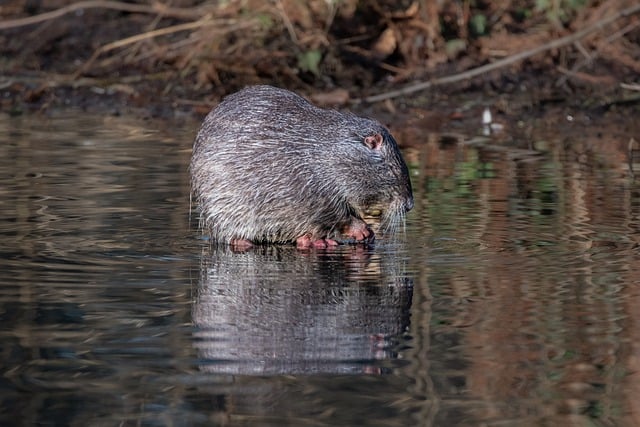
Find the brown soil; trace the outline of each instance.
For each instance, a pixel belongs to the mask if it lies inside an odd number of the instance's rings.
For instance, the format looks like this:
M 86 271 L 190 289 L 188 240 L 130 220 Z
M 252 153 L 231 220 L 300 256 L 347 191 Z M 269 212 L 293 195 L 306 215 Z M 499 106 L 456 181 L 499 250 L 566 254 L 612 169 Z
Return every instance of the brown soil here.
M 0 110 L 11 114 L 69 106 L 118 114 L 135 111 L 164 116 L 182 112 L 204 114 L 219 98 L 248 84 L 268 83 L 296 90 L 327 106 L 359 103 L 358 109 L 375 108 L 393 113 L 398 109 L 415 111 L 417 116 L 429 118 L 454 115 L 465 108 L 460 102 L 490 103 L 498 109 L 532 113 L 557 104 L 604 112 L 616 105 L 638 111 L 640 87 L 640 8 L 634 0 L 559 1 L 542 8 L 542 2 L 509 0 L 502 2 L 439 2 L 375 0 L 310 1 L 284 0 L 232 0 L 224 2 L 200 2 L 191 0 L 119 2 L 115 1 L 7 0 L 0 7 Z M 404 88 L 406 92 L 373 103 L 373 96 Z M 418 82 L 433 82 L 430 87 L 414 90 Z M 448 109 L 435 111 L 426 105 L 448 105 Z

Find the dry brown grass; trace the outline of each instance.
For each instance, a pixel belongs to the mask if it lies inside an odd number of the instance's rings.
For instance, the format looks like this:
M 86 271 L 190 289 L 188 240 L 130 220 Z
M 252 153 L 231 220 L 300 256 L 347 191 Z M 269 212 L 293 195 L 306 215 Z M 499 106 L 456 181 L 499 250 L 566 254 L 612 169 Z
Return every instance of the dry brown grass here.
M 551 2 L 565 9 L 536 10 L 534 2 L 491 2 L 471 8 L 469 2 L 392 1 L 388 0 L 234 0 L 198 3 L 192 0 L 123 2 L 96 0 L 77 2 L 42 0 L 40 9 L 30 10 L 26 0 L 11 0 L 0 6 L 0 51 L 7 59 L 1 63 L 3 83 L 10 77 L 28 85 L 38 77 L 48 82 L 47 86 L 88 84 L 107 86 L 120 85 L 123 91 L 137 92 L 135 88 L 127 89 L 121 85 L 135 86 L 141 82 L 174 97 L 190 98 L 206 92 L 217 97 L 247 84 L 266 82 L 310 92 L 340 88 L 366 94 L 373 85 L 380 91 L 422 80 L 438 79 L 547 45 L 553 48 L 540 50 L 542 54 L 512 63 L 503 70 L 482 77 L 500 86 L 502 79 L 513 80 L 530 70 L 530 77 L 541 70 L 553 72 L 549 86 L 562 87 L 568 91 L 581 87 L 615 87 L 637 83 L 634 79 L 640 69 L 638 8 L 600 29 L 566 44 L 554 46 L 553 42 L 600 22 L 627 8 L 638 6 L 631 0 L 609 0 L 580 8 L 571 6 L 572 2 Z

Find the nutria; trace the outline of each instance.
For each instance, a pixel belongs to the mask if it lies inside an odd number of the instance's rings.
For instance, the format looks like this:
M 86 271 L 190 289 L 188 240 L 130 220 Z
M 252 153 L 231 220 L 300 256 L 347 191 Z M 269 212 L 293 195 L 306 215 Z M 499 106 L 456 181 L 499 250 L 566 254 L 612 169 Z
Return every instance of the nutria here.
M 342 240 L 361 242 L 373 242 L 373 231 L 363 218 L 366 214 L 381 212 L 381 223 L 390 227 L 402 222 L 405 212 L 413 207 L 412 191 L 407 168 L 395 141 L 386 128 L 376 121 L 337 111 L 318 108 L 293 92 L 269 86 L 251 86 L 227 97 L 208 114 L 195 140 L 190 167 L 193 194 L 200 210 L 200 225 L 213 241 L 244 247 L 257 243 L 277 243 L 294 242 L 300 247 L 324 247 L 336 245 Z

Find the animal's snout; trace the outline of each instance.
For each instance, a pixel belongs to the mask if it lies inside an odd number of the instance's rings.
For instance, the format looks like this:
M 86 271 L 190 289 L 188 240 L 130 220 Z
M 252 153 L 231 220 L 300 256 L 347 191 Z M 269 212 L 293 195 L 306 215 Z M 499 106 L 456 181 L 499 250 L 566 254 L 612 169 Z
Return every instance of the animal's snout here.
M 409 197 L 405 199 L 403 203 L 403 207 L 405 211 L 406 212 L 410 211 L 414 206 L 414 200 L 412 196 L 409 196 Z

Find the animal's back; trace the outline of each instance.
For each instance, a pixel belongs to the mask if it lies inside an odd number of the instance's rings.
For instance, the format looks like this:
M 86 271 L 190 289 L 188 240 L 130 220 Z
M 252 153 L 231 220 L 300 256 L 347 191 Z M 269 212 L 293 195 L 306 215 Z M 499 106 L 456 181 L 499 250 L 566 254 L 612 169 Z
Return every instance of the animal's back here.
M 318 108 L 302 97 L 290 91 L 264 85 L 248 87 L 225 98 L 206 118 L 196 140 L 195 150 L 205 143 L 220 145 L 225 144 L 235 145 L 239 142 L 246 141 L 257 148 L 266 145 L 316 143 L 322 136 L 316 132 L 326 133 L 330 130 L 335 132 L 340 123 L 342 114 L 336 111 Z M 223 137 L 216 140 L 216 136 Z

